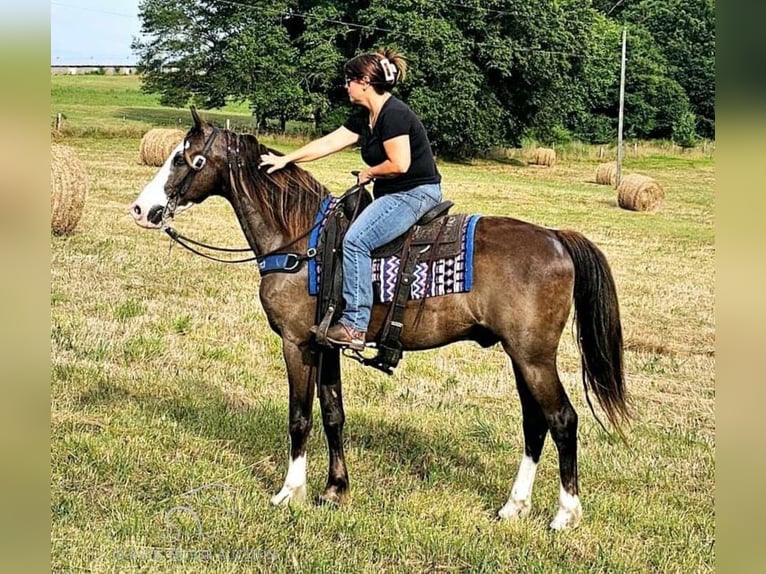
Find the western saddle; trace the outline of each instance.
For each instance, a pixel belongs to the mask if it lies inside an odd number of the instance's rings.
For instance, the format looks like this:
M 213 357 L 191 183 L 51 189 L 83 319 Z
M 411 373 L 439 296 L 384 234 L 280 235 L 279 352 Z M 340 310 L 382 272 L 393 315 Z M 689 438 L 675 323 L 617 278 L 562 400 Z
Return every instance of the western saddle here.
M 377 354 L 369 358 L 357 351 L 344 348 L 344 354 L 365 365 L 373 367 L 391 375 L 403 355 L 400 337 L 403 327 L 403 317 L 418 263 L 427 262 L 429 281 L 433 262 L 440 258 L 452 257 L 458 254 L 461 248 L 461 234 L 465 215 L 447 216 L 454 203 L 450 201 L 444 201 L 431 209 L 418 220 L 415 225 L 401 236 L 373 251 L 372 258 L 379 258 L 398 255 L 400 264 L 393 297 L 382 325 L 373 342 L 367 345 L 377 349 Z M 343 238 L 348 227 L 373 200 L 369 192 L 363 185 L 356 185 L 344 193 L 339 200 L 339 208 L 331 211 L 320 238 L 316 256 L 322 270 L 318 291 L 315 338 L 317 344 L 321 346 L 333 346 L 326 338 L 327 328 L 341 316 L 343 304 L 342 291 L 342 250 Z M 425 300 L 422 298 L 414 325 L 419 322 Z

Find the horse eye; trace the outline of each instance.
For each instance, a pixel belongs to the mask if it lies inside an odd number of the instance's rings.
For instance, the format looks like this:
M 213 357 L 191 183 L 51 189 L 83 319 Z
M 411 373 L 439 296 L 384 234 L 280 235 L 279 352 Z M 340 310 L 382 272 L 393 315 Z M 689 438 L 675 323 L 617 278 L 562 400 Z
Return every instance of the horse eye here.
M 184 165 L 185 164 L 185 160 L 182 154 L 178 154 L 174 157 L 173 161 L 173 165 L 179 167 Z

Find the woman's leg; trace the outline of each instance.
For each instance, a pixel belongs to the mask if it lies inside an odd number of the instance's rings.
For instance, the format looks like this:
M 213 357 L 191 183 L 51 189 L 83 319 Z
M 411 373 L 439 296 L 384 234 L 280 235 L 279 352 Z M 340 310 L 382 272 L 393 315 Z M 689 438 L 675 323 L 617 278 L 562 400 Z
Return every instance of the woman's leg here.
M 365 332 L 369 322 L 372 303 L 371 251 L 391 241 L 404 233 L 423 215 L 441 200 L 441 190 L 439 185 L 424 185 L 407 191 L 384 196 L 373 201 L 360 215 L 347 231 L 343 244 L 343 293 L 345 308 L 340 322 L 358 331 Z

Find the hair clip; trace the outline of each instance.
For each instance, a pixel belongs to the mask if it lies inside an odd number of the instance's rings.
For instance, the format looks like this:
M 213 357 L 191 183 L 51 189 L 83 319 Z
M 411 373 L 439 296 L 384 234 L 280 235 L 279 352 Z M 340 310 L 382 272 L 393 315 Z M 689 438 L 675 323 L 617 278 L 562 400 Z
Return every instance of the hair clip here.
M 390 62 L 387 58 L 383 58 L 379 61 L 381 67 L 383 70 L 385 79 L 387 83 L 391 83 L 395 81 L 398 71 L 395 65 Z

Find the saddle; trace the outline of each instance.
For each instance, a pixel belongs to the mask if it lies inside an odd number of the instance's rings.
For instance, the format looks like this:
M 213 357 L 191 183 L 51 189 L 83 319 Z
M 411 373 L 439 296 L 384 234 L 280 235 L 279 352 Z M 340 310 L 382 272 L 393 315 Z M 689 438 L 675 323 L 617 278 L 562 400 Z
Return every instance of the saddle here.
M 373 251 L 372 258 L 380 258 L 398 254 L 400 264 L 393 297 L 380 330 L 376 335 L 373 344 L 377 349 L 375 357 L 365 357 L 362 353 L 345 348 L 343 353 L 367 366 L 371 366 L 391 375 L 402 357 L 402 347 L 400 339 L 403 327 L 403 317 L 412 284 L 415 278 L 414 271 L 419 262 L 428 262 L 429 270 L 436 259 L 456 256 L 461 251 L 461 232 L 466 215 L 447 215 L 454 202 L 446 201 L 435 206 L 420 218 L 413 227 L 399 237 Z M 342 248 L 343 238 L 349 226 L 372 201 L 370 193 L 362 187 L 350 189 L 341 199 L 342 208 L 331 211 L 320 240 L 317 254 L 322 270 L 318 292 L 315 340 L 320 346 L 332 346 L 326 339 L 327 328 L 342 315 Z M 415 323 L 419 321 L 425 300 L 422 298 Z

